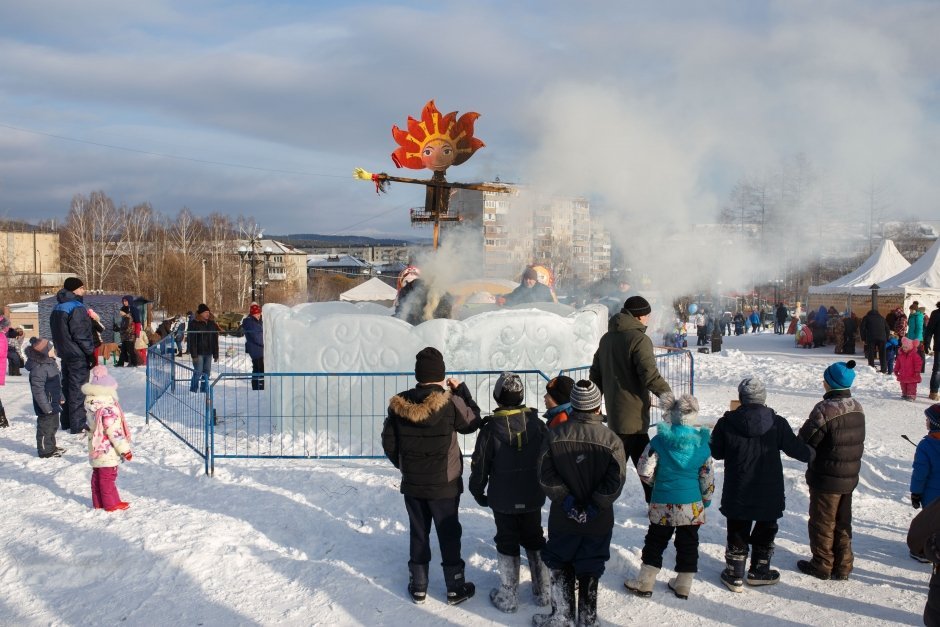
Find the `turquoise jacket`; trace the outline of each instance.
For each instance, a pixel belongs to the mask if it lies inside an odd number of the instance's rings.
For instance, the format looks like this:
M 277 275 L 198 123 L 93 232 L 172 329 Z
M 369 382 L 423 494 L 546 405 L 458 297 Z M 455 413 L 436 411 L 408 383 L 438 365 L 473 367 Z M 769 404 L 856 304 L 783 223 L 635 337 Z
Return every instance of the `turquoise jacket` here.
M 908 315 L 908 328 L 906 336 L 909 339 L 914 340 L 923 341 L 924 323 L 924 313 L 917 311 Z
M 662 422 L 657 425 L 657 435 L 652 438 L 649 447 L 658 454 L 651 503 L 689 504 L 702 501 L 702 494 L 699 482 L 699 470 L 711 455 L 709 444 L 710 434 L 709 428 L 677 425 Z

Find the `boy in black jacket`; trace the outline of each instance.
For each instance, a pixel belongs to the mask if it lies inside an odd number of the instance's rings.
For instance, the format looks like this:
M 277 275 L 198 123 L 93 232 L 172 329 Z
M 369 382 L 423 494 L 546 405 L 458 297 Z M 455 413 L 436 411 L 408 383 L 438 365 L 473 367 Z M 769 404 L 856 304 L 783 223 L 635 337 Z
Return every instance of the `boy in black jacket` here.
M 453 378 L 445 379 L 445 366 L 442 354 L 434 347 L 427 347 L 416 355 L 415 375 L 418 385 L 391 398 L 382 433 L 382 443 L 386 456 L 402 474 L 401 490 L 410 522 L 410 580 L 408 589 L 415 603 L 424 603 L 428 584 L 428 567 L 431 555 L 429 539 L 432 520 L 438 536 L 449 604 L 457 604 L 473 596 L 476 588 L 464 578 L 465 564 L 461 557 L 461 541 L 462 529 L 458 518 L 459 496 L 463 489 L 462 475 L 463 467 L 462 455 L 457 442 L 457 433 L 467 434 L 476 431 L 480 424 L 480 410 L 466 385 Z
M 484 419 L 472 458 L 469 490 L 479 505 L 492 508 L 496 525 L 496 542 L 501 586 L 490 591 L 490 598 L 495 607 L 506 613 L 516 612 L 518 604 L 517 591 L 519 579 L 521 545 L 526 551 L 531 573 L 533 591 L 539 605 L 546 606 L 550 601 L 550 575 L 540 556 L 545 543 L 540 513 L 546 497 L 538 483 L 537 461 L 547 428 L 536 411 L 524 405 L 524 385 L 519 375 L 504 371 L 496 381 L 493 396 L 498 405 L 496 412 Z
M 540 485 L 551 501 L 548 542 L 543 552 L 543 559 L 551 570 L 552 586 L 551 596 L 552 613 L 533 616 L 533 625 L 597 625 L 597 585 L 610 555 L 610 546 L 614 521 L 613 504 L 621 493 L 625 479 L 626 458 L 620 437 L 603 424 L 600 409 L 602 398 L 600 390 L 589 380 L 579 380 L 571 390 L 572 414 L 566 422 L 547 432 L 538 465 Z M 575 612 L 575 579 L 578 586 L 577 616 Z

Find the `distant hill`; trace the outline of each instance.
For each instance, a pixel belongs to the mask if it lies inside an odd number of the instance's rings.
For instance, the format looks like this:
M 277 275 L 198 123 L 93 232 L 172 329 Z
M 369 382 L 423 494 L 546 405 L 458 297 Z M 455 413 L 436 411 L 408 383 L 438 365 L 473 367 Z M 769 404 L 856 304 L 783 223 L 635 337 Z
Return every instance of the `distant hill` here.
M 427 244 L 431 243 L 431 238 L 377 238 L 355 235 L 327 235 L 303 233 L 301 234 L 273 235 L 266 235 L 266 237 L 294 245 L 307 247 L 322 246 L 405 246 L 411 244 Z

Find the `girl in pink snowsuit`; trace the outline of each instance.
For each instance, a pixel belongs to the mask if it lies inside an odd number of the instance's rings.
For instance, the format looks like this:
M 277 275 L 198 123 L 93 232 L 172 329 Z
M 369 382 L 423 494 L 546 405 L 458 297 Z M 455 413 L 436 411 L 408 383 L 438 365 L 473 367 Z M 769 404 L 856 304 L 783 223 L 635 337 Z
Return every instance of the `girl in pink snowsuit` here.
M 89 461 L 93 469 L 91 484 L 93 507 L 111 512 L 128 508 L 129 504 L 121 500 L 116 487 L 116 481 L 119 463 L 132 460 L 130 443 L 131 434 L 118 401 L 116 380 L 109 374 L 105 366 L 99 365 L 92 368 L 90 382 L 82 386 L 81 390 L 86 396 L 84 404 L 86 412 L 88 441 Z
M 903 337 L 901 341 L 901 346 L 894 365 L 895 376 L 901 385 L 902 400 L 915 401 L 917 393 L 917 386 L 920 382 L 923 359 L 915 349 L 915 345 L 910 339 Z

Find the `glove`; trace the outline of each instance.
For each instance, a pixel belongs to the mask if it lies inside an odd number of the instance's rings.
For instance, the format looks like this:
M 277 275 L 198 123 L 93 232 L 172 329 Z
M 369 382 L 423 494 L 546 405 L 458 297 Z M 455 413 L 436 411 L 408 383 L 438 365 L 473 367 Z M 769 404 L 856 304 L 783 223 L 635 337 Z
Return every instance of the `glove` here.
M 573 496 L 569 494 L 564 500 L 562 506 L 568 518 L 582 524 L 587 521 L 586 515 L 577 505 Z
M 132 460 L 132 454 L 129 450 L 127 453 L 123 454 L 123 456 L 124 460 L 129 462 L 130 461 Z
M 476 502 L 482 507 L 488 507 L 488 497 L 484 494 L 478 495 L 473 495 Z
M 705 500 L 707 501 L 703 501 L 703 506 L 706 510 L 711 504 L 711 500 Z
M 98 361 L 94 354 L 90 355 L 86 355 L 88 356 L 86 357 L 89 368 L 93 368 L 98 365 Z
M 914 509 L 920 509 L 921 505 L 922 495 L 913 493 L 911 493 L 911 504 Z
M 595 519 L 599 513 L 599 508 L 595 504 L 591 503 L 586 507 L 584 511 L 585 517 L 587 522 L 591 521 Z

